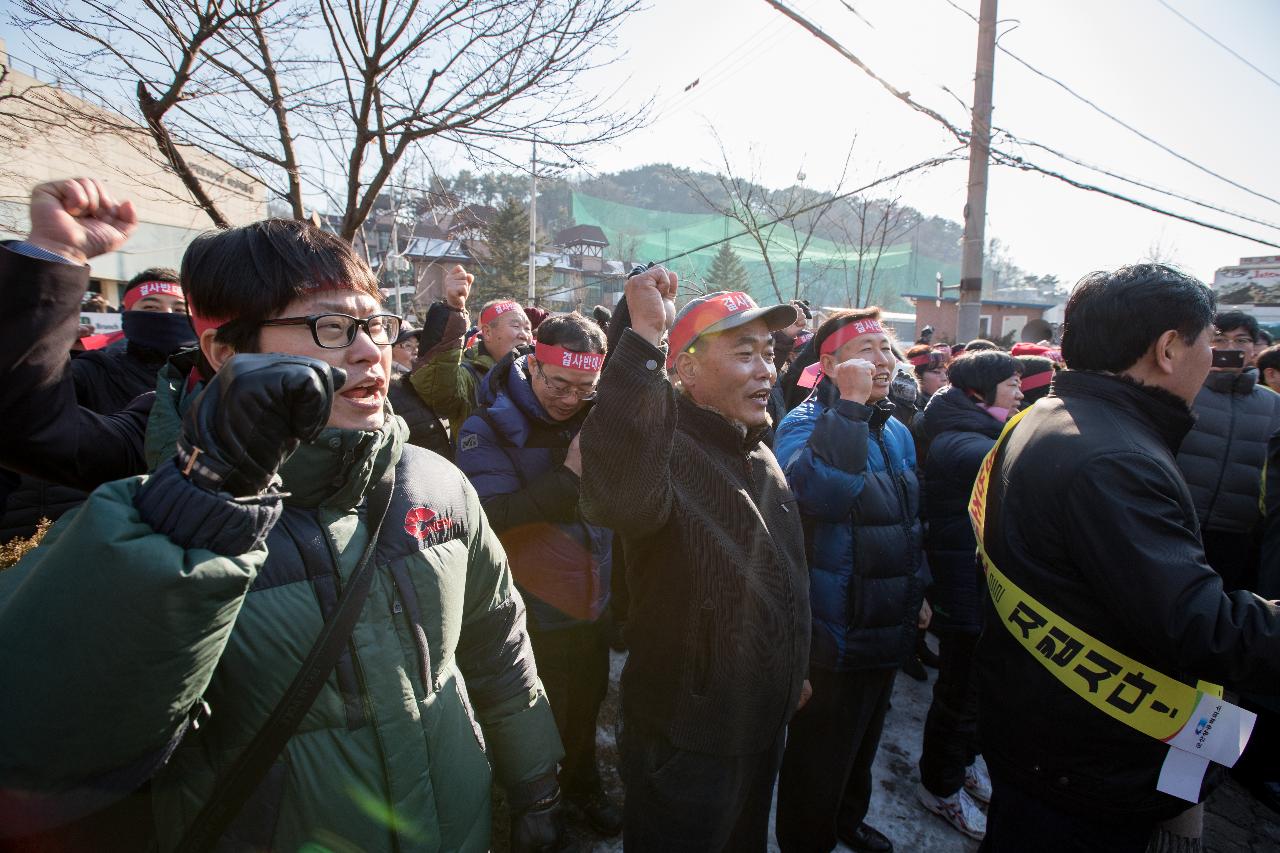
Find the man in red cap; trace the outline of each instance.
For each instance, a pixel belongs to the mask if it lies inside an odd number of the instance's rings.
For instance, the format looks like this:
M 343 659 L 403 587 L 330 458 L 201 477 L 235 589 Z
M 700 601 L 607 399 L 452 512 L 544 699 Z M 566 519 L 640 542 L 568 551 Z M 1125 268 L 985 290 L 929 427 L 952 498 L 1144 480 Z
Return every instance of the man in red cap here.
M 677 288 L 677 276 L 657 266 L 631 278 L 614 323 L 630 314 L 631 327 L 622 332 L 603 373 L 596 405 L 579 433 L 582 457 L 581 506 L 587 520 L 620 533 L 626 557 L 630 607 L 625 636 L 631 653 L 622 677 L 621 771 L 626 791 L 624 843 L 628 850 L 766 850 L 769 811 L 786 725 L 804 699 L 809 639 L 808 581 L 799 513 L 778 464 L 761 439 L 769 424 L 766 402 L 775 377 L 771 333 L 796 322 L 795 306 L 758 307 L 748 294 L 719 292 L 693 300 L 676 317 L 666 352 L 661 348 Z

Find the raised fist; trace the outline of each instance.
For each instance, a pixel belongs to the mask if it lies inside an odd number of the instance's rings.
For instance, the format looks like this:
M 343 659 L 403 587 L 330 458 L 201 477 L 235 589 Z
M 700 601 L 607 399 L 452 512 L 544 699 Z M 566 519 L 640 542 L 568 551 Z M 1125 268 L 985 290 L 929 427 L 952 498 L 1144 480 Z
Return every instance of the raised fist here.
M 665 331 L 675 322 L 675 299 L 678 288 L 678 275 L 660 266 L 654 266 L 627 279 L 625 286 L 625 296 L 633 329 L 655 345 L 659 344 Z
M 834 381 L 842 399 L 849 400 L 862 404 L 866 403 L 870 396 L 873 388 L 873 378 L 876 368 L 871 362 L 858 358 L 852 358 L 836 365 Z
M 77 264 L 85 264 L 89 258 L 120 249 L 139 222 L 131 201 L 117 203 L 97 179 L 79 178 L 41 184 L 33 188 L 30 205 L 31 230 L 25 242 L 55 253 Z
M 460 310 L 465 310 L 471 287 L 474 282 L 474 275 L 466 272 L 462 265 L 456 265 L 446 274 L 443 284 L 445 300 L 451 306 Z
M 191 404 L 183 418 L 182 431 L 178 449 L 178 465 L 194 484 L 212 491 L 223 491 L 238 497 L 259 494 L 267 488 L 279 468 L 301 442 L 313 440 L 328 422 L 334 394 L 347 378 L 345 372 L 309 357 L 268 353 L 236 355 L 227 361 Z

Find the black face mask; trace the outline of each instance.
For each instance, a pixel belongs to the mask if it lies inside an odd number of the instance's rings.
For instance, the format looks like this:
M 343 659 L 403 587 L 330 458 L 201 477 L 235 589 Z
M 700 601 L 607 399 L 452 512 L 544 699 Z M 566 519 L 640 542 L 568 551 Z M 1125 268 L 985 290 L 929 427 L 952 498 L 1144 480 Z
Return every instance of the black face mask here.
M 150 311 L 130 310 L 122 314 L 122 328 L 126 338 L 130 342 L 168 357 L 183 348 L 193 346 L 197 343 L 197 338 L 187 314 Z

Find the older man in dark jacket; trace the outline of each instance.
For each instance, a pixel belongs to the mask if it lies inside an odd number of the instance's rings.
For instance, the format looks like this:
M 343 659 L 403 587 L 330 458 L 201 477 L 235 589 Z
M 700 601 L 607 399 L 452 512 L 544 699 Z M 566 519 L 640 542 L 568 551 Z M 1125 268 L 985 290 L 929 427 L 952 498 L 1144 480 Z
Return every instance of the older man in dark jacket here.
M 766 399 L 774 378 L 771 331 L 796 321 L 792 305 L 761 309 L 745 293 L 714 293 L 688 304 L 672 328 L 669 355 L 660 349 L 666 323 L 663 300 L 675 298 L 676 276 L 658 267 L 627 281 L 626 305 L 613 316 L 632 319 L 605 367 L 598 398 L 581 431 L 583 512 L 588 521 L 617 530 L 625 547 L 630 606 L 625 634 L 631 653 L 622 677 L 623 730 L 620 766 L 626 790 L 624 841 L 628 850 L 695 851 L 765 851 L 769 808 L 787 724 L 802 698 L 809 643 L 808 587 L 799 512 L 775 459 L 759 440 L 767 426 Z M 663 362 L 679 376 L 682 391 L 672 389 Z
M 1035 405 L 1005 434 L 979 479 L 974 502 L 990 589 L 986 629 L 979 643 L 981 735 L 994 786 L 983 851 L 1144 851 L 1156 825 L 1208 795 L 1218 774 L 1201 779 L 1210 762 L 1178 746 L 1193 727 L 1202 745 L 1232 734 L 1237 749 L 1248 720 L 1196 682 L 1199 678 L 1242 687 L 1274 686 L 1280 674 L 1280 608 L 1247 592 L 1224 593 L 1221 579 L 1205 561 L 1194 502 L 1173 456 L 1192 423 L 1189 407 L 1209 368 L 1213 295 L 1204 285 L 1164 266 L 1146 264 L 1089 276 L 1075 289 L 1065 311 L 1064 355 L 1070 370 L 1057 375 L 1051 395 Z
M 1195 398 L 1193 410 L 1197 419 L 1180 447 L 1177 458 L 1195 504 L 1208 562 L 1223 578 L 1226 590 L 1257 588 L 1257 525 L 1261 517 L 1262 474 L 1269 440 L 1280 428 L 1280 395 L 1259 384 L 1258 370 L 1243 366 L 1251 360 L 1259 333 L 1257 319 L 1241 311 L 1221 312 L 1214 319 L 1213 349 L 1220 359 L 1236 356 L 1239 366 L 1213 366 Z

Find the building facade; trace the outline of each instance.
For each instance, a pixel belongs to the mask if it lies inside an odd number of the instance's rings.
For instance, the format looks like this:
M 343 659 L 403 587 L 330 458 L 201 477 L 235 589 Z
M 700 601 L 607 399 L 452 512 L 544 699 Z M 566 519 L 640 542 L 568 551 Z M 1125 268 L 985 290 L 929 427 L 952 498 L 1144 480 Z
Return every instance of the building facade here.
M 34 76 L 36 69 L 17 69 L 0 42 L 0 95 L 5 96 L 5 110 L 0 111 L 0 135 L 4 140 L 4 153 L 0 160 L 0 239 L 24 237 L 29 228 L 27 209 L 32 189 L 40 183 L 75 177 L 99 178 L 118 200 L 132 200 L 139 215 L 139 226 L 122 250 L 93 259 L 90 290 L 101 293 L 111 305 L 119 305 L 121 285 L 138 272 L 153 266 L 178 267 L 185 248 L 195 236 L 214 227 L 207 215 L 194 201 L 178 177 L 164 163 L 149 133 L 140 125 Z M 184 147 L 183 154 L 225 217 L 233 224 L 244 224 L 266 217 L 266 189 L 254 177 L 201 150 Z

